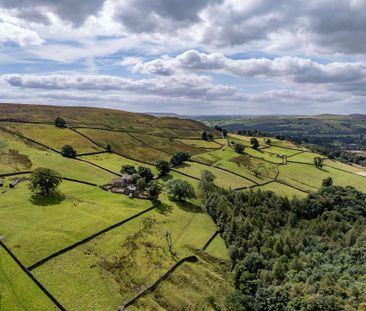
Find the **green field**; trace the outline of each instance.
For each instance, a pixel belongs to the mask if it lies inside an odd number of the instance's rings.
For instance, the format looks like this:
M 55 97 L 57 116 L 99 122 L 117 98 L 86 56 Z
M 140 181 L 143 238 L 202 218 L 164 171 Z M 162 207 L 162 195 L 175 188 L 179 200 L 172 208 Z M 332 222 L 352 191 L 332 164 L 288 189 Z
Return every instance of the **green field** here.
M 62 157 L 58 154 L 23 140 L 18 139 L 0 130 L 0 139 L 3 143 L 0 147 L 0 152 L 2 160 L 0 163 L 0 174 L 11 173 L 22 171 L 31 170 L 40 167 L 47 167 L 56 170 L 64 177 L 79 179 L 93 183 L 100 184 L 104 184 L 110 181 L 115 176 L 111 174 L 88 164 L 75 160 Z
M 103 149 L 94 144 L 87 139 L 83 137 L 69 129 L 65 128 L 58 128 L 53 125 L 31 124 L 22 124 L 6 123 L 0 125 L 1 126 L 8 130 L 34 140 L 43 144 L 58 151 L 61 151 L 62 147 L 67 144 L 73 146 L 77 153 L 85 153 L 103 151 Z
M 198 163 L 193 162 L 189 162 L 176 167 L 178 171 L 189 175 L 198 178 L 200 178 L 202 171 L 207 170 L 211 172 L 216 178 L 215 183 L 216 184 L 221 187 L 232 188 L 237 188 L 249 186 L 253 185 L 253 183 L 241 177 L 217 168 L 203 165 Z
M 41 311 L 58 310 L 58 309 L 53 303 L 33 282 L 21 269 L 4 249 L 0 245 L 0 311 L 7 311 L 37 310 Z

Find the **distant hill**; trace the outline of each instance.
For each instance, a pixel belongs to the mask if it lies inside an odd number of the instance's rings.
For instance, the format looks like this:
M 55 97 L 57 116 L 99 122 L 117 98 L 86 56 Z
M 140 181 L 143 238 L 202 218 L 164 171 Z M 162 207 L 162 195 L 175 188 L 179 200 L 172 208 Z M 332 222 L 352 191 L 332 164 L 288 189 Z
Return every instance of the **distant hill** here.
M 64 118 L 68 124 L 87 125 L 91 125 L 100 126 L 108 128 L 127 128 L 137 125 L 141 125 L 157 127 L 168 127 L 189 128 L 197 130 L 208 130 L 203 124 L 195 121 L 173 117 L 157 117 L 152 115 L 136 113 L 112 109 L 103 108 L 81 107 L 55 106 L 40 105 L 14 104 L 0 103 L 0 120 L 5 121 L 42 122 L 52 122 L 55 118 L 60 117 Z

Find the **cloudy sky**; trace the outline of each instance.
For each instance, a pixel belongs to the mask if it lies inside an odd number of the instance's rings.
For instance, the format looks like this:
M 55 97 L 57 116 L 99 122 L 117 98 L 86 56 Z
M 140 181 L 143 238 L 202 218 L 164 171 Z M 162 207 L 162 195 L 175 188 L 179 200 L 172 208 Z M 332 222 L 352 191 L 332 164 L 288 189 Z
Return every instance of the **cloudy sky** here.
M 154 0 L 0 0 L 0 101 L 65 105 L 101 106 L 141 112 L 170 112 L 190 114 L 267 114 L 366 113 L 366 0 Z

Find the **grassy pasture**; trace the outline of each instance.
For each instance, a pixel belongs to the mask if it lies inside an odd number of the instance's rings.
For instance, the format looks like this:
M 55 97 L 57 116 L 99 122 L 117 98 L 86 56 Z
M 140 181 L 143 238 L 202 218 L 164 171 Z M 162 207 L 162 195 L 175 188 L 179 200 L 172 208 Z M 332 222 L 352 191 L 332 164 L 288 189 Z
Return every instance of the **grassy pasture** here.
M 10 173 L 27 170 L 32 170 L 38 167 L 45 167 L 53 169 L 59 172 L 62 176 L 72 178 L 83 180 L 98 184 L 103 184 L 109 182 L 114 175 L 85 163 L 75 160 L 66 158 L 52 151 L 46 150 L 24 140 L 16 139 L 12 136 L 0 130 L 0 139 L 3 143 L 0 149 L 1 157 L 3 161 L 0 161 L 0 174 L 5 173 Z M 14 149 L 17 153 L 10 151 Z
M 316 153 L 310 152 L 305 152 L 297 155 L 291 156 L 293 157 L 288 158 L 289 161 L 302 162 L 306 163 L 313 164 L 315 156 L 316 157 L 322 157 L 322 158 L 324 157 Z
M 237 188 L 242 187 L 253 185 L 253 183 L 245 179 L 238 176 L 222 170 L 218 169 L 218 168 L 206 166 L 198 163 L 192 162 L 188 162 L 190 163 L 185 163 L 175 168 L 180 172 L 182 172 L 191 176 L 198 178 L 200 178 L 202 170 L 207 170 L 216 176 L 215 184 L 221 187 L 229 188 L 229 187 L 233 188 Z
M 2 247 L 0 247 L 0 292 L 1 296 L 0 303 L 0 310 L 5 311 L 39 310 L 40 311 L 59 310 L 53 303 L 33 282 L 20 268 Z
M 53 291 L 69 310 L 116 310 L 117 306 L 159 278 L 176 260 L 169 250 L 166 234 L 169 233 L 172 243 L 172 250 L 178 259 L 191 254 L 194 249 L 200 249 L 216 229 L 216 227 L 210 218 L 197 207 L 189 204 L 179 206 L 163 198 L 164 205 L 160 209 L 144 215 L 121 227 L 115 229 L 86 244 L 56 258 L 35 270 L 37 277 Z M 206 273 L 199 272 L 203 277 L 194 280 L 198 291 L 205 291 L 215 287 L 206 282 L 207 277 L 218 278 L 217 273 L 213 267 L 214 262 L 210 264 L 202 261 Z M 190 288 L 178 287 L 182 295 L 186 294 L 189 299 Z M 174 304 L 174 294 L 169 291 L 165 298 Z M 207 298 L 203 295 L 195 298 L 197 303 Z M 81 298 L 79 294 L 81 289 L 85 293 Z M 150 302 L 147 307 L 147 310 L 151 308 Z M 226 259 L 225 254 L 220 255 Z M 88 282 L 84 281 L 87 276 Z M 176 271 L 178 275 L 182 272 Z M 174 286 L 182 285 L 178 283 Z
M 137 213 L 151 206 L 151 202 L 146 200 L 131 200 L 127 196 L 110 193 L 98 188 L 64 181 L 59 188 L 65 198 L 56 199 L 41 199 L 33 198 L 27 187 L 27 183 L 23 182 L 13 189 L 5 188 L 0 197 L 0 234 L 6 237 L 9 246 L 24 264 L 28 266 L 43 258 L 100 230 Z
M 277 182 L 272 182 L 272 183 L 259 187 L 261 189 L 265 191 L 272 191 L 276 193 L 278 195 L 286 196 L 290 198 L 294 197 L 301 198 L 306 196 L 307 194 L 303 192 L 297 190 L 283 184 L 281 184 Z
M 262 151 L 270 153 L 274 153 L 279 155 L 292 156 L 302 151 L 290 149 L 275 146 L 271 146 L 271 147 L 263 149 L 262 150 Z
M 228 160 L 220 160 L 214 165 L 217 166 L 250 179 L 257 183 L 261 183 L 269 181 L 274 179 L 277 174 L 277 170 L 276 165 L 269 163 L 259 159 L 253 158 L 244 155 L 240 155 Z
M 302 164 L 294 163 L 288 163 L 287 165 L 279 167 L 280 172 L 279 179 L 287 182 L 304 190 L 310 191 L 315 190 L 321 186 L 322 180 L 328 177 L 332 177 L 336 185 L 345 186 L 349 185 L 354 187 L 359 190 L 365 192 L 366 190 L 366 177 L 358 176 L 354 174 L 341 171 L 331 168 L 326 166 L 321 169 L 317 168 L 313 165 Z
M 77 153 L 84 153 L 102 151 L 104 150 L 80 135 L 74 132 L 69 129 L 65 128 L 60 129 L 52 125 L 32 124 L 6 123 L 6 125 L 0 123 L 0 126 L 4 126 L 5 128 L 41 143 L 45 145 L 58 151 L 60 151 L 63 146 L 67 144 L 73 146 Z
M 78 129 L 78 131 L 91 138 L 95 141 L 100 145 L 105 146 L 109 143 L 112 147 L 112 150 L 119 153 L 123 155 L 134 159 L 144 161 L 153 164 L 160 159 L 169 159 L 170 155 L 147 146 L 133 138 L 128 133 L 122 132 L 116 132 L 100 130 L 90 129 Z
M 196 139 L 179 139 L 176 141 L 178 141 L 184 144 L 195 147 L 196 148 L 202 148 L 215 149 L 219 149 L 221 148 L 220 143 L 212 141 L 208 141 Z
M 275 154 L 269 154 L 264 152 L 260 150 L 256 150 L 251 148 L 245 148 L 244 154 L 245 153 L 251 156 L 263 159 L 264 160 L 277 164 L 281 164 L 283 161 L 284 160 L 277 155 Z
M 169 155 L 172 155 L 177 152 L 181 151 L 185 151 L 192 155 L 204 152 L 206 149 L 198 148 L 193 146 L 182 144 L 172 139 L 164 138 L 150 135 L 138 134 L 133 133 L 132 136 L 142 142 L 147 146 L 151 146 L 151 147 L 159 150 Z

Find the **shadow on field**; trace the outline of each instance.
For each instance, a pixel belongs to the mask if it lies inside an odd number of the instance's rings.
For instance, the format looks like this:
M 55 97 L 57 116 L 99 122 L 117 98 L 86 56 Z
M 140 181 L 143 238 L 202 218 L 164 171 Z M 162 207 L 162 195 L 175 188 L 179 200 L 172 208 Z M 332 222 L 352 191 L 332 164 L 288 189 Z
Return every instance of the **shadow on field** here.
M 185 201 L 182 202 L 176 201 L 176 204 L 183 210 L 187 212 L 198 213 L 204 213 L 203 209 L 199 206 L 193 204 L 193 203 Z
M 64 199 L 65 201 L 65 196 L 64 194 L 60 192 L 56 192 L 49 196 L 42 196 L 38 194 L 33 194 L 30 199 L 30 202 L 34 205 L 43 206 L 47 206 L 60 204 Z
M 159 203 L 157 204 L 156 205 L 156 210 L 161 214 L 165 215 L 169 214 L 172 210 L 172 206 L 165 203 Z

